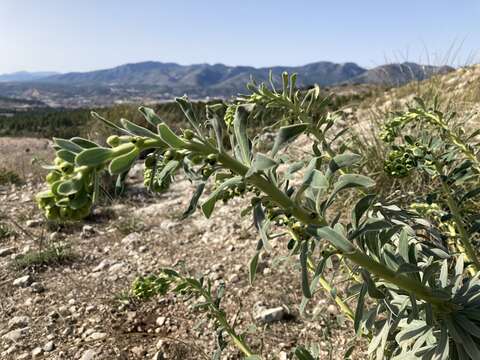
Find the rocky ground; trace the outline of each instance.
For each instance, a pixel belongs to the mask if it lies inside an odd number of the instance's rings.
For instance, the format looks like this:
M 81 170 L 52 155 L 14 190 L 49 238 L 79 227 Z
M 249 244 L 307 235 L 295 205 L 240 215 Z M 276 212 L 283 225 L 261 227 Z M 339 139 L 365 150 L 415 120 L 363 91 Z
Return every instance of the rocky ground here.
M 15 232 L 0 231 L 0 359 L 6 359 L 209 359 L 215 348 L 215 339 L 212 323 L 181 298 L 170 295 L 145 301 L 134 300 L 128 295 L 132 282 L 139 276 L 158 272 L 161 267 L 179 267 L 192 274 L 205 274 L 215 285 L 224 280 L 227 285 L 223 306 L 230 320 L 235 322 L 240 330 L 246 332 L 249 344 L 267 359 L 291 359 L 295 345 L 318 344 L 321 359 L 342 359 L 354 335 L 347 320 L 339 313 L 328 295 L 317 293 L 306 316 L 300 316 L 298 308 L 302 298 L 297 258 L 287 258 L 286 238 L 272 240 L 273 252 L 262 257 L 254 287 L 248 284 L 248 263 L 254 253 L 257 236 L 249 215 L 241 219 L 240 210 L 247 200 L 238 199 L 219 207 L 212 219 L 207 220 L 199 213 L 184 221 L 178 219 L 188 203 L 192 188 L 186 180 L 178 179 L 169 192 L 159 196 L 150 195 L 140 186 L 141 178 L 138 171 L 133 175 L 127 196 L 108 205 L 98 207 L 93 216 L 84 223 L 58 227 L 45 223 L 32 198 L 42 185 L 32 181 L 20 186 L 4 185 L 0 187 L 0 222 Z M 59 263 L 22 268 L 18 259 L 53 246 L 68 251 L 68 257 Z M 222 359 L 241 359 L 239 352 L 231 345 L 222 355 Z M 361 345 L 351 358 L 360 359 L 364 357 Z

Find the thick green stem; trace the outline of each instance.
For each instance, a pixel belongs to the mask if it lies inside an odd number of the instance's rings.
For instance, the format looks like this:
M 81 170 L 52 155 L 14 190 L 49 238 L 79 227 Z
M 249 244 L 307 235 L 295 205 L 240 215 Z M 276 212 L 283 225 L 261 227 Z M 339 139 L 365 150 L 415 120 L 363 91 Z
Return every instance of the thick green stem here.
M 455 306 L 450 302 L 441 297 L 430 288 L 402 274 L 399 274 L 382 264 L 374 260 L 359 249 L 356 246 L 353 251 L 343 254 L 346 258 L 382 279 L 404 290 L 413 294 L 419 299 L 423 300 L 431 304 L 438 309 L 444 311 L 449 311 L 453 310 Z M 276 186 L 259 174 L 255 174 L 245 179 L 250 183 L 269 196 L 271 200 L 284 209 L 289 212 L 300 221 L 307 225 L 324 226 L 328 225 L 327 220 L 317 215 L 312 217 L 310 212 L 298 205 Z M 216 154 L 218 158 L 218 162 L 238 175 L 244 176 L 248 173 L 249 168 L 223 151 L 221 152 L 208 143 L 191 142 L 185 147 L 190 151 L 206 155 L 212 154 Z
M 456 225 L 458 230 L 459 236 L 460 241 L 464 248 L 466 254 L 469 260 L 472 261 L 476 272 L 480 270 L 480 263 L 475 251 L 471 243 L 469 235 L 463 223 L 461 213 L 458 207 L 456 202 L 451 193 L 450 189 L 447 184 L 442 177 L 443 175 L 442 168 L 438 162 L 435 162 L 436 169 L 440 176 L 441 187 L 446 199 L 447 204 L 451 212 Z
M 367 270 L 373 274 L 408 292 L 415 294 L 417 298 L 425 301 L 440 309 L 448 311 L 452 309 L 451 304 L 436 294 L 428 287 L 406 276 L 395 272 L 384 265 L 374 260 L 357 248 L 349 253 L 345 253 L 344 256 L 353 262 Z M 325 219 L 318 216 L 314 217 L 310 216 L 310 213 L 295 203 L 285 194 L 273 184 L 260 175 L 256 174 L 248 178 L 247 181 L 254 185 L 270 197 L 276 203 L 288 211 L 299 220 L 306 224 L 321 226 L 327 226 L 328 224 Z M 247 173 L 248 169 L 245 165 L 236 160 L 224 152 L 221 152 L 208 145 L 203 147 L 203 153 L 216 153 L 218 156 L 218 161 L 237 174 L 243 176 Z M 200 146 L 196 146 L 197 151 Z

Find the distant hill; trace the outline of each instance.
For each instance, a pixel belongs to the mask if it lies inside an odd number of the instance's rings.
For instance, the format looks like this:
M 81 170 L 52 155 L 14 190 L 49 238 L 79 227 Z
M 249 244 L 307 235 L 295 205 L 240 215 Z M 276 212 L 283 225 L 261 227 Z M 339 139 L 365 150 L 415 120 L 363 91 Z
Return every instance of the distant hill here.
M 34 81 L 51 76 L 58 74 L 59 73 L 53 72 L 33 72 L 19 71 L 21 72 L 17 72 L 6 74 L 0 74 L 0 82 L 23 82 Z
M 258 68 L 246 66 L 228 66 L 221 64 L 211 65 L 207 64 L 181 65 L 174 63 L 148 62 L 126 64 L 110 69 L 81 73 L 69 73 L 42 78 L 42 82 L 49 82 L 58 84 L 123 86 L 155 86 L 176 89 L 206 88 L 219 89 L 240 89 L 252 76 L 259 81 L 267 80 L 270 69 L 275 76 L 279 77 L 283 71 L 299 73 L 299 85 L 310 85 L 316 83 L 325 86 L 343 82 L 367 71 L 353 63 L 338 64 L 330 62 L 319 62 L 296 67 L 280 66 L 265 68 Z
M 203 99 L 207 97 L 229 97 L 246 92 L 246 85 L 252 77 L 258 82 L 268 81 L 270 71 L 273 72 L 275 85 L 280 85 L 281 72 L 298 73 L 297 87 L 307 87 L 318 83 L 322 88 L 345 84 L 360 84 L 401 85 L 413 80 L 423 80 L 435 74 L 454 70 L 449 67 L 426 66 L 413 63 L 389 64 L 370 69 L 363 68 L 354 63 L 317 62 L 301 66 L 278 66 L 258 68 L 247 66 L 229 66 L 221 64 L 204 64 L 184 65 L 150 61 L 123 65 L 112 68 L 88 72 L 75 72 L 45 76 L 41 73 L 32 78 L 32 73 L 19 73 L 15 76 L 11 74 L 8 81 L 0 79 L 0 96 L 39 100 L 52 107 L 74 107 L 97 106 L 128 102 L 143 103 L 153 103 L 172 99 L 172 97 L 187 94 L 193 99 Z
M 449 66 L 439 66 L 421 65 L 410 62 L 405 62 L 400 64 L 390 64 L 382 65 L 366 71 L 348 81 L 349 83 L 358 84 L 374 84 L 396 86 L 402 85 L 415 80 L 419 81 L 427 79 L 436 74 L 445 74 L 456 69 Z

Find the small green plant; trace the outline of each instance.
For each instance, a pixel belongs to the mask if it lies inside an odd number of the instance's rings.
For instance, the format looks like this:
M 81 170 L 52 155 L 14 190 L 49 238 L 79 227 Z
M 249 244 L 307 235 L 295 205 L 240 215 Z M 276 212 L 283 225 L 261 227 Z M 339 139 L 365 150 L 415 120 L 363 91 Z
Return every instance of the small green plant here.
M 0 222 L 0 240 L 3 239 L 8 238 L 12 236 L 16 235 L 16 231 L 10 226 L 6 223 Z
M 145 277 L 139 277 L 136 279 L 134 281 L 131 288 L 131 293 L 133 297 L 143 300 L 147 300 L 156 295 L 161 294 L 165 294 L 168 288 L 168 284 L 164 278 L 156 275 L 149 275 Z
M 378 196 L 374 179 L 360 172 L 361 156 L 349 147 L 345 137 L 348 130 L 339 127 L 337 114 L 322 110 L 328 102 L 321 97 L 318 87 L 302 92 L 295 88 L 296 75 L 283 74 L 281 88 L 251 85 L 252 93 L 233 102 L 207 106 L 206 121 L 200 121 L 191 104 L 185 97 L 176 99 L 191 127 L 176 133 L 150 109 L 141 106 L 140 111 L 156 132 L 123 119 L 120 126 L 95 114 L 96 118 L 123 135 L 108 138 L 108 148 L 80 138 L 55 139 L 56 161 L 47 180 L 49 188 L 36 198 L 48 218 L 77 219 L 86 216 L 97 196 L 99 176 L 106 172 L 119 177 L 130 169 L 142 151 L 154 152 L 145 167 L 152 170 L 146 178 L 151 191 L 165 191 L 175 173 L 181 170 L 196 187 L 184 217 L 191 216 L 199 207 L 208 219 L 220 202 L 226 202 L 235 197 L 246 197 L 251 201 L 241 214 L 251 213 L 259 237 L 255 254 L 249 263 L 250 283 L 254 282 L 261 253 L 270 251 L 270 239 L 282 237 L 291 257 L 298 260 L 300 271 L 300 286 L 303 292 L 302 309 L 321 291 L 334 296 L 337 305 L 350 321 L 357 335 L 369 340 L 368 355 L 380 359 L 480 359 L 480 304 L 477 300 L 479 285 L 476 254 L 466 227 L 477 208 L 468 206 L 468 213 L 458 207 L 459 199 L 451 188 L 452 179 L 468 180 L 476 177 L 478 170 L 475 150 L 465 144 L 457 133 L 450 130 L 438 112 L 410 112 L 386 125 L 382 137 L 391 144 L 407 124 L 415 124 L 420 117 L 443 132 L 445 145 L 437 145 L 434 139 L 409 139 L 393 148 L 385 166 L 390 175 L 402 177 L 415 169 L 421 169 L 440 181 L 442 196 L 454 220 L 458 234 L 448 234 L 417 212 L 402 209 L 391 195 L 388 199 Z M 201 295 L 206 301 L 204 307 L 247 359 L 260 358 L 227 321 L 209 284 L 170 271 L 156 277 L 140 280 L 133 285 L 139 296 L 149 297 L 158 290 Z M 258 135 L 249 130 L 251 123 L 263 116 L 275 116 L 279 120 L 269 127 L 277 133 L 272 148 L 262 153 Z M 326 263 L 334 259 L 349 280 L 348 299 L 336 291 L 323 275 Z M 311 143 L 302 158 L 291 156 L 288 148 L 300 136 Z M 296 352 L 297 358 L 311 360 L 314 356 L 300 346 Z M 453 251 L 448 245 L 451 241 L 462 244 L 464 252 Z M 351 195 L 351 205 L 347 206 L 340 199 L 345 192 Z M 436 152 L 438 146 L 448 149 L 446 154 Z M 213 189 L 208 195 L 202 196 L 206 188 Z
M 11 170 L 3 168 L 0 168 L 0 185 L 8 185 L 12 184 L 15 185 L 19 185 L 23 183 L 23 181 L 21 177 L 15 172 Z
M 254 360 L 253 353 L 245 342 L 244 335 L 237 334 L 235 328 L 231 326 L 224 311 L 221 307 L 221 301 L 224 295 L 225 288 L 223 282 L 215 289 L 213 289 L 211 282 L 202 277 L 196 278 L 182 275 L 178 272 L 172 269 L 163 269 L 159 275 L 151 275 L 136 279 L 132 285 L 131 293 L 137 298 L 144 300 L 148 299 L 156 295 L 164 295 L 171 292 L 181 297 L 186 301 L 194 301 L 193 309 L 205 314 L 208 319 L 212 319 L 215 324 L 215 328 L 217 349 L 213 353 L 212 359 L 220 359 L 221 352 L 226 348 L 227 343 L 224 339 L 224 334 L 228 334 L 235 344 L 249 359 Z
M 69 247 L 63 244 L 49 244 L 46 248 L 38 250 L 31 250 L 26 253 L 15 258 L 13 262 L 14 267 L 19 270 L 30 268 L 38 269 L 44 267 L 61 265 L 73 261 L 75 256 Z

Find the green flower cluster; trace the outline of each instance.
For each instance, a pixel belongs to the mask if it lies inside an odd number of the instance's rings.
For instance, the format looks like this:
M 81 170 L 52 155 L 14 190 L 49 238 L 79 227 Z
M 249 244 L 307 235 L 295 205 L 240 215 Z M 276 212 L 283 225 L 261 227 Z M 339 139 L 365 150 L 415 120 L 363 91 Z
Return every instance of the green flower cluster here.
M 233 128 L 233 124 L 235 116 L 235 111 L 236 113 L 237 106 L 232 104 L 227 107 L 225 112 L 224 119 L 225 123 L 229 129 L 232 128 Z
M 149 275 L 145 277 L 140 277 L 135 280 L 132 285 L 131 290 L 131 294 L 135 297 L 139 299 L 146 300 L 158 294 L 164 294 L 168 289 L 168 282 L 164 277 L 160 277 L 155 275 Z
M 155 155 L 151 154 L 145 159 L 145 166 L 143 175 L 144 177 L 144 185 L 148 188 L 155 192 L 159 193 L 164 192 L 168 190 L 172 182 L 172 177 L 170 174 L 166 176 L 162 176 L 163 174 L 162 170 L 164 169 L 168 161 L 156 161 Z
M 421 202 L 417 203 L 411 203 L 410 208 L 423 216 L 439 216 L 437 215 L 443 216 L 445 212 L 441 209 L 438 203 L 430 203 Z
M 402 117 L 395 117 L 383 125 L 382 128 L 381 132 L 379 134 L 380 139 L 385 142 L 388 143 L 392 143 L 398 135 L 399 130 L 405 123 L 405 119 Z
M 395 146 L 394 150 L 390 151 L 384 164 L 384 169 L 386 173 L 393 177 L 401 178 L 409 175 L 412 170 L 418 166 L 420 161 L 423 161 L 425 156 L 428 152 L 428 148 L 424 145 L 418 142 L 410 145 Z
M 240 183 L 221 190 L 218 194 L 217 198 L 225 203 L 237 196 L 240 196 L 244 195 L 247 191 L 247 185 L 244 183 Z M 221 185 L 223 183 L 219 180 L 216 180 L 214 186 L 214 190 L 218 189 Z M 248 186 L 249 190 L 253 187 Z
M 411 170 L 417 166 L 417 162 L 412 152 L 407 149 L 400 150 L 393 150 L 389 153 L 384 165 L 384 169 L 387 174 L 393 177 L 399 177 L 397 178 L 405 177 L 410 174 Z
M 45 215 L 48 220 L 80 220 L 88 215 L 91 212 L 94 183 L 92 173 L 92 169 L 86 166 L 76 167 L 71 163 L 58 157 L 54 161 L 54 166 L 45 179 L 51 189 L 38 193 L 36 199 L 38 206 L 44 211 Z

